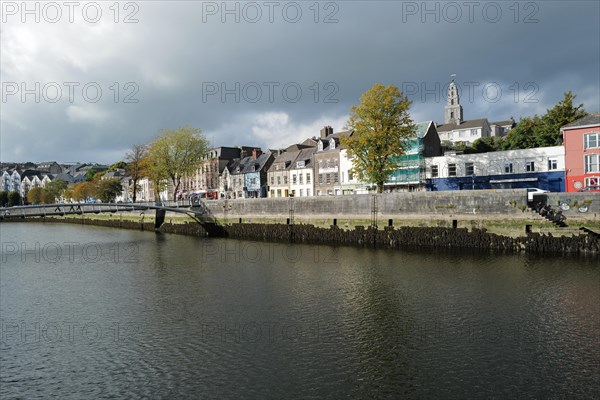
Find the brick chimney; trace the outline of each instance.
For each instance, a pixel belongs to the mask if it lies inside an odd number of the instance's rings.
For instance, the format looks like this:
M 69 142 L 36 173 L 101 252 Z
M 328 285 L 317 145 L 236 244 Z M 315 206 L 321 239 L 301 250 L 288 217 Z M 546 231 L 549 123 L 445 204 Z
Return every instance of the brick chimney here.
M 322 139 L 326 139 L 329 135 L 333 134 L 333 130 L 331 126 L 326 126 L 320 130 L 320 138 Z
M 262 151 L 259 149 L 252 149 L 252 157 L 254 160 L 258 159 L 256 158 L 262 154 Z

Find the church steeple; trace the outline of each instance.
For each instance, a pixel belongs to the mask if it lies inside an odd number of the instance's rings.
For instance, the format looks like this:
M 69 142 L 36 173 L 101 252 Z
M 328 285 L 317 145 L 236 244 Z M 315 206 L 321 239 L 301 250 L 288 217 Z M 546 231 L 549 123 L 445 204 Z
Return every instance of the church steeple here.
M 457 88 L 454 82 L 454 74 L 452 75 L 453 79 L 448 88 L 447 103 L 444 109 L 445 119 L 444 117 L 445 124 L 452 123 L 456 123 L 458 126 L 463 120 L 463 110 L 461 105 Z

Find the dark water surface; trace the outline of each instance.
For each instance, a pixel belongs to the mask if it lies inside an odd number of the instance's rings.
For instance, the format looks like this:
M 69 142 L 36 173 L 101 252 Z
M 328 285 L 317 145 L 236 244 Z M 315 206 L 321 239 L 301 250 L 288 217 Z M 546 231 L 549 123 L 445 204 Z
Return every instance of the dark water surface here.
M 480 254 L 359 249 L 217 240 L 96 227 L 53 224 L 5 223 L 0 226 L 2 246 L 0 278 L 1 345 L 0 350 L 0 398 L 272 398 L 597 398 L 600 388 L 600 268 L 598 258 L 549 258 Z

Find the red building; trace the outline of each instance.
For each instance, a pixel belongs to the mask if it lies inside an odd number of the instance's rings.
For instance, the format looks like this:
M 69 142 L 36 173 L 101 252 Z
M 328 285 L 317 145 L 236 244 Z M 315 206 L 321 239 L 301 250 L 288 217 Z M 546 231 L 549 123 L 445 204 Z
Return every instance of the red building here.
M 561 128 L 565 150 L 565 162 L 566 192 L 576 192 L 592 188 L 598 189 L 600 182 L 600 113 L 584 117 L 566 125 Z

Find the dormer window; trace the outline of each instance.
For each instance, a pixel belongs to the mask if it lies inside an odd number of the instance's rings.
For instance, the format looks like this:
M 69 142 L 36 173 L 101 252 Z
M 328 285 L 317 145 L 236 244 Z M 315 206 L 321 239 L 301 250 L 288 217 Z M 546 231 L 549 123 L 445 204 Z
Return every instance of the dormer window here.
M 330 139 L 329 144 L 329 148 L 331 149 L 335 149 L 335 141 L 334 139 Z
M 323 143 L 320 139 L 318 142 L 318 151 L 323 151 Z

